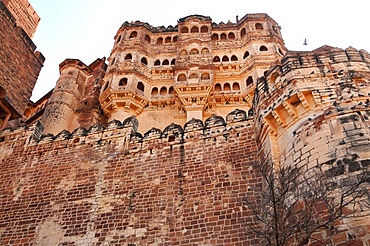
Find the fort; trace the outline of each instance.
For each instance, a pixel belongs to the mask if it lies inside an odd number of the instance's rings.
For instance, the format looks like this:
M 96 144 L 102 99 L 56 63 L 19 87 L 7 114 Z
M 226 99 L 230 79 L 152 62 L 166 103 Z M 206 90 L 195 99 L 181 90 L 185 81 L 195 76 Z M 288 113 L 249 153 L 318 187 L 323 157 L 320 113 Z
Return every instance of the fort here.
M 292 51 L 285 47 L 278 23 L 266 14 L 248 14 L 234 22 L 215 24 L 209 16 L 193 15 L 179 19 L 175 26 L 155 27 L 143 22 L 124 22 L 115 35 L 113 48 L 108 58 L 99 58 L 87 65 L 77 59 L 66 59 L 59 64 L 60 76 L 54 89 L 36 102 L 29 101 L 44 59 L 31 39 L 40 18 L 26 1 L 12 1 L 0 1 L 0 24 L 2 45 L 0 52 L 0 209 L 0 245 L 262 245 L 267 243 L 250 231 L 248 224 L 256 218 L 245 200 L 257 202 L 264 179 L 254 166 L 257 160 L 268 160 L 275 166 L 294 166 L 311 170 L 315 168 L 344 177 L 350 177 L 370 165 L 370 53 L 350 47 L 343 49 L 326 45 L 311 51 Z M 320 228 L 306 245 L 370 245 L 370 239 L 368 208 L 358 212 L 356 217 L 341 218 L 330 228 Z M 22 10 L 13 11 L 16 5 Z M 296 245 L 293 237 L 290 245 Z

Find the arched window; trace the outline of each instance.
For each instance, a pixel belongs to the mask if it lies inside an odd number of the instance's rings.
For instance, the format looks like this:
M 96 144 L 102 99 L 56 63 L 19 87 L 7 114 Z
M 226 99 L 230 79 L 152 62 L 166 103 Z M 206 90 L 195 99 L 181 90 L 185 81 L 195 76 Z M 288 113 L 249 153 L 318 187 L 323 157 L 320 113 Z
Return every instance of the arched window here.
M 235 82 L 234 81 L 232 89 L 235 91 L 241 90 L 240 89 L 239 83 Z
M 212 39 L 211 37 L 212 41 L 216 41 L 219 40 L 219 35 L 217 33 L 213 33 L 215 34 L 212 34 Z
M 180 51 L 180 56 L 186 56 L 187 55 L 187 51 L 183 49 L 183 50 Z
M 160 95 L 162 95 L 162 96 L 167 94 L 167 88 L 166 87 L 162 87 L 160 90 Z
M 249 51 L 246 51 L 244 54 L 243 59 L 247 59 L 245 58 L 249 57 L 250 54 Z
M 104 91 L 108 88 L 109 82 L 109 80 L 104 86 L 103 92 Z
M 119 84 L 119 86 L 126 86 L 128 82 L 128 80 L 125 76 L 124 78 L 120 79 Z
M 170 60 L 166 59 L 162 62 L 162 65 L 169 65 L 169 61 Z
M 201 50 L 201 54 L 205 55 L 210 53 L 208 48 L 204 48 Z
M 208 73 L 202 73 L 201 78 L 201 80 L 209 80 L 210 78 L 210 74 Z
M 268 71 L 268 70 L 264 71 L 264 75 L 266 78 Z
M 220 36 L 221 41 L 222 40 L 226 40 L 227 38 L 226 34 L 224 33 L 223 32 Z
M 149 35 L 147 33 L 144 38 L 144 40 L 148 42 L 149 44 L 151 41 L 151 39 Z
M 172 94 L 170 95 L 174 94 L 174 89 L 172 85 L 169 89 L 169 90 L 168 94 Z
M 189 78 L 190 79 L 194 79 L 198 78 L 198 75 L 195 73 L 194 73 L 190 75 Z
M 173 43 L 177 42 L 177 36 L 174 36 L 173 39 Z
M 194 50 L 193 48 L 190 52 L 190 55 L 195 55 L 199 54 L 199 51 L 198 50 L 194 48 Z
M 131 32 L 131 33 L 129 37 L 129 38 L 133 38 L 137 37 L 137 33 L 138 32 L 135 31 Z
M 144 57 L 141 59 L 141 63 L 146 64 L 144 65 L 148 65 L 147 59 Z
M 171 60 L 171 65 L 175 65 L 176 59 L 175 58 Z
M 161 37 L 160 36 L 157 40 L 157 44 L 162 44 L 163 42 L 163 38 Z
M 119 35 L 119 37 L 117 39 L 116 44 L 120 42 L 121 38 L 121 35 Z
M 241 33 L 241 38 L 245 37 L 246 35 L 246 29 L 244 28 L 242 28 Z
M 256 23 L 255 25 L 255 29 L 258 30 L 263 30 L 263 25 L 260 23 Z
M 221 91 L 222 89 L 221 90 L 221 86 L 218 82 L 217 84 L 215 84 L 214 90 L 217 91 Z
M 115 59 L 114 57 L 111 63 L 113 65 L 115 63 Z
M 191 33 L 199 33 L 199 28 L 197 26 L 193 26 L 191 29 Z
M 177 81 L 186 81 L 186 75 L 184 74 L 180 74 L 177 79 Z
M 206 26 L 202 26 L 201 29 L 201 33 L 208 33 L 208 27 Z
M 249 76 L 246 81 L 246 86 L 248 87 L 252 85 L 253 85 L 253 77 L 251 76 Z
M 229 83 L 225 83 L 224 86 L 224 91 L 230 91 L 231 89 L 230 84 Z
M 259 50 L 262 51 L 268 51 L 268 48 L 266 46 L 262 45 L 263 46 L 260 46 Z
M 154 66 L 160 66 L 160 60 L 156 60 L 154 63 Z
M 229 60 L 228 55 L 227 57 L 226 55 L 222 57 L 222 61 L 224 62 L 228 62 Z
M 132 60 L 132 54 L 129 53 L 128 55 L 127 53 L 124 59 L 125 60 Z
M 152 97 L 153 96 L 158 95 L 158 88 L 156 87 L 154 87 L 151 92 Z
M 231 60 L 232 61 L 238 61 L 238 58 L 234 55 L 232 55 Z
M 188 33 L 189 31 L 188 27 L 184 26 L 185 27 L 182 27 L 180 32 L 183 33 Z
M 169 36 L 165 38 L 165 43 L 171 43 L 171 36 L 170 38 Z
M 213 62 L 220 62 L 220 60 L 219 56 L 215 56 L 213 59 Z
M 142 82 L 138 82 L 137 87 L 137 89 L 143 92 L 144 92 L 144 84 Z
M 235 39 L 235 34 L 232 32 L 231 31 L 228 35 L 228 39 L 233 40 Z

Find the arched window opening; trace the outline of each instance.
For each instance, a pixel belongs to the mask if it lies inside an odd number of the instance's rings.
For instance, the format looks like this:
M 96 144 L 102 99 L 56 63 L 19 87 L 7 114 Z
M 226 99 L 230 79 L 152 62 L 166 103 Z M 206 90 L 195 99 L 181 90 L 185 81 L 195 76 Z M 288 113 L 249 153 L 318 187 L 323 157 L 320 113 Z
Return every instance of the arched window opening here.
M 201 50 L 201 54 L 205 55 L 210 53 L 208 48 L 204 48 Z
M 235 39 L 235 34 L 232 32 L 231 31 L 228 35 L 228 39 L 233 40 Z
M 174 36 L 173 39 L 173 43 L 177 42 L 177 36 Z
M 227 38 L 226 34 L 224 33 L 223 32 L 220 36 L 221 41 L 222 40 L 226 40 Z
M 171 37 L 166 37 L 165 39 L 165 43 L 171 43 Z
M 195 55 L 199 54 L 199 51 L 198 50 L 194 48 L 194 50 L 193 48 L 190 52 L 190 55 Z
M 230 91 L 231 89 L 230 84 L 229 83 L 225 83 L 224 86 L 224 91 Z
M 183 33 L 188 33 L 189 31 L 188 27 L 184 26 L 185 27 L 182 27 L 180 32 Z
M 130 38 L 136 38 L 137 37 L 137 33 L 138 32 L 135 31 L 131 32 L 131 33 L 129 37 Z
M 201 80 L 209 80 L 210 78 L 210 74 L 208 73 L 202 73 L 201 78 Z
M 221 85 L 218 83 L 217 83 L 214 88 L 215 91 L 221 91 L 222 89 L 221 90 Z
M 162 65 L 169 65 L 169 61 L 170 60 L 166 59 L 162 62 Z
M 253 77 L 251 76 L 249 76 L 246 81 L 246 86 L 248 87 L 252 85 L 253 85 Z
M 241 31 L 241 38 L 245 37 L 246 35 L 246 30 L 244 27 Z
M 238 61 L 238 58 L 234 55 L 232 55 L 231 60 L 232 61 Z
M 222 57 L 222 61 L 224 62 L 228 62 L 229 60 L 228 55 L 227 57 L 226 55 Z
M 264 75 L 266 78 L 268 71 L 268 70 L 264 71 Z
M 162 95 L 162 96 L 167 94 L 167 88 L 166 87 L 162 87 L 160 90 L 160 95 Z
M 116 44 L 120 42 L 121 38 L 121 35 L 119 35 L 119 37 L 117 39 Z
M 197 26 L 193 26 L 191 29 L 191 33 L 199 33 L 199 28 Z
M 201 29 L 201 33 L 208 33 L 208 27 L 206 26 L 202 26 Z
M 151 95 L 154 96 L 158 95 L 158 88 L 156 87 L 154 87 L 151 92 Z
M 249 57 L 250 54 L 249 51 L 246 51 L 244 54 L 243 59 L 247 59 L 245 58 Z
M 215 56 L 213 59 L 213 62 L 220 62 L 220 60 L 219 56 Z
M 217 33 L 213 33 L 215 34 L 212 34 L 212 39 L 211 37 L 212 41 L 216 41 L 219 40 L 219 35 Z
M 154 63 L 154 66 L 160 66 L 160 60 L 156 60 Z
M 174 89 L 172 85 L 169 89 L 168 95 L 169 94 L 171 95 L 174 94 Z
M 128 55 L 127 53 L 124 59 L 125 60 L 132 60 L 132 54 L 129 53 Z
M 128 82 L 128 80 L 125 76 L 124 78 L 120 79 L 119 84 L 119 86 L 126 86 Z
M 176 59 L 175 58 L 171 60 L 171 65 L 175 65 Z
M 137 89 L 143 92 L 144 92 L 144 84 L 142 82 L 138 82 L 137 87 Z
M 263 30 L 264 29 L 262 24 L 260 23 L 256 23 L 255 25 L 255 29 L 258 30 Z
M 180 52 L 180 56 L 186 56 L 187 55 L 187 51 L 185 50 L 181 50 Z
M 198 78 L 198 75 L 194 73 L 190 75 L 189 78 L 190 79 L 194 79 Z
M 180 74 L 177 79 L 177 81 L 186 81 L 186 75 L 184 74 Z
M 234 81 L 232 89 L 235 91 L 239 91 L 240 89 L 239 83 L 235 82 Z
M 268 51 L 267 47 L 263 45 L 258 49 L 261 51 Z
M 141 63 L 145 64 L 143 65 L 148 65 L 147 59 L 144 57 L 141 59 Z
M 115 59 L 114 57 L 111 63 L 113 65 L 115 63 Z
M 163 38 L 161 37 L 160 36 L 157 40 L 157 44 L 162 44 L 163 42 Z
M 144 38 L 144 40 L 148 42 L 149 44 L 151 41 L 151 39 L 149 35 L 147 33 Z
M 281 55 L 285 55 L 284 54 L 280 48 L 279 47 L 278 51 Z

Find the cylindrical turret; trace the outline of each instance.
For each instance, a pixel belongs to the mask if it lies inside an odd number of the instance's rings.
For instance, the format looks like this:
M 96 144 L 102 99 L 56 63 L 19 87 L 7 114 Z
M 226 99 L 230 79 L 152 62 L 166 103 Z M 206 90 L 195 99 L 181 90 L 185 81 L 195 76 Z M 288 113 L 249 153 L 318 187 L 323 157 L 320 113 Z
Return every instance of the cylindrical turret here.
M 78 60 L 68 59 L 60 64 L 60 77 L 57 82 L 56 86 L 45 110 L 45 112 L 41 120 L 45 128 L 44 133 L 49 133 L 56 134 L 63 130 L 71 131 L 78 127 L 74 119 L 77 107 L 80 102 L 81 92 L 85 80 L 87 76 L 86 72 L 89 68 Z

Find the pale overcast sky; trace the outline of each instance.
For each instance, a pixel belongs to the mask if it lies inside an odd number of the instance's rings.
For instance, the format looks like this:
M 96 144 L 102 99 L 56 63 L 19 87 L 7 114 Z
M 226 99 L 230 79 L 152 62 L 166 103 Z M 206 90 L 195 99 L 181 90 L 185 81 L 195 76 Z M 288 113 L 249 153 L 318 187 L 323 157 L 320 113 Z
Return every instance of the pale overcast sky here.
M 288 49 L 293 50 L 311 50 L 326 44 L 336 47 L 345 48 L 351 46 L 357 49 L 364 49 L 370 52 L 368 5 L 366 0 L 339 1 L 325 0 L 305 0 L 301 1 L 287 0 L 195 0 L 139 0 L 133 1 L 117 0 L 28 0 L 41 18 L 39 25 L 33 40 L 38 50 L 42 52 L 46 59 L 31 99 L 36 101 L 54 87 L 59 75 L 59 64 L 67 58 L 76 58 L 88 65 L 97 58 L 108 57 L 113 46 L 113 38 L 123 22 L 140 20 L 154 26 L 175 26 L 180 18 L 194 14 L 210 16 L 215 23 L 231 21 L 235 23 L 236 15 L 240 18 L 249 13 L 266 13 L 281 25 L 283 38 Z M 302 45 L 306 37 L 308 46 Z

